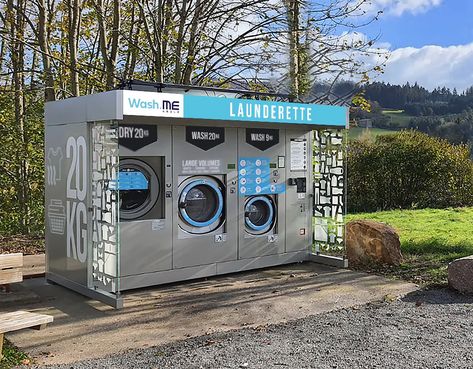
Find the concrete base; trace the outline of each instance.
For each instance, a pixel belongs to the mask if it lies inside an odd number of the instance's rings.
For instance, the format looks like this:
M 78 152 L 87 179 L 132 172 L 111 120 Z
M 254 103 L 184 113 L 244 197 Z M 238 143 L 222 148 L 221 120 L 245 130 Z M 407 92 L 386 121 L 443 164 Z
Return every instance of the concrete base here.
M 31 279 L 22 283 L 41 296 L 41 303 L 26 305 L 16 305 L 15 309 L 24 309 L 54 315 L 54 323 L 41 333 L 26 330 L 6 335 L 15 344 L 32 355 L 41 364 L 65 363 L 109 355 L 127 350 L 159 345 L 212 332 L 236 329 L 247 326 L 258 326 L 283 322 L 343 308 L 361 305 L 376 300 L 381 300 L 387 295 L 402 296 L 417 289 L 414 284 L 389 280 L 373 275 L 306 262 L 235 274 L 132 291 L 124 294 L 125 306 L 122 310 L 116 310 L 102 303 L 87 298 L 57 285 L 49 285 L 42 279 Z
M 348 268 L 348 259 L 345 258 L 326 255 L 318 254 L 310 254 L 309 256 L 309 260 L 320 264 L 331 266 L 339 268 Z
M 176 269 L 165 271 L 120 277 L 120 286 L 122 291 L 171 283 L 232 273 L 292 263 L 297 262 L 301 262 L 307 260 L 308 255 L 306 251 L 296 252 L 270 255 L 253 258 L 222 262 L 199 266 Z
M 23 284 L 19 283 L 15 283 L 10 285 L 10 291 L 6 292 L 0 291 L 0 309 L 8 307 L 14 307 L 22 305 L 40 302 L 40 296 L 28 288 Z

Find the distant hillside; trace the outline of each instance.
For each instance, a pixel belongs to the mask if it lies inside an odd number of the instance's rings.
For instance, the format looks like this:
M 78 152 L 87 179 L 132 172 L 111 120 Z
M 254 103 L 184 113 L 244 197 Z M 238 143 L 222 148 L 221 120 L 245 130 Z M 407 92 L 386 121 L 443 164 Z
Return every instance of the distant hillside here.
M 408 83 L 404 85 L 393 85 L 380 82 L 375 82 L 367 85 L 363 87 L 366 98 L 381 107 L 386 108 L 403 110 L 406 114 L 414 116 L 424 116 L 454 114 L 458 114 L 468 109 L 473 109 L 473 86 L 459 94 L 455 88 L 453 91 L 445 87 L 439 87 L 430 92 L 417 84 L 411 85 Z
M 393 130 L 410 129 L 415 129 L 437 137 L 444 138 L 455 144 L 466 144 L 473 148 L 473 86 L 460 94 L 455 89 L 452 91 L 445 87 L 435 89 L 430 91 L 416 84 L 392 85 L 381 82 L 376 82 L 363 87 L 364 94 L 371 104 L 371 113 L 357 109 L 352 109 L 350 118 L 354 124 L 363 127 L 369 126 L 375 129 Z

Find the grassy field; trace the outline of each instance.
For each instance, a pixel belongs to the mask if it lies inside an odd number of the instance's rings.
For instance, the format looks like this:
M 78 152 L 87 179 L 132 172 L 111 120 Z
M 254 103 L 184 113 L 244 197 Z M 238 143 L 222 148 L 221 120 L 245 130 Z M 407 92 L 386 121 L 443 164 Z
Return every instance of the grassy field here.
M 399 232 L 404 260 L 403 264 L 399 267 L 377 269 L 373 270 L 388 275 L 404 278 L 422 284 L 440 285 L 447 283 L 447 264 L 454 259 L 473 254 L 473 208 L 458 208 L 450 209 L 399 210 L 357 214 L 348 215 L 348 220 L 361 219 L 368 219 L 383 222 L 392 226 Z
M 402 128 L 407 128 L 409 124 L 410 120 L 414 117 L 407 114 L 402 110 L 383 110 L 382 112 L 383 114 L 388 116 L 391 118 L 391 122 L 395 124 L 397 127 Z
M 348 130 L 348 139 L 351 140 L 359 138 L 362 135 L 367 133 L 375 137 L 379 135 L 394 134 L 392 133 L 398 132 L 392 130 L 376 128 L 369 128 L 353 127 Z

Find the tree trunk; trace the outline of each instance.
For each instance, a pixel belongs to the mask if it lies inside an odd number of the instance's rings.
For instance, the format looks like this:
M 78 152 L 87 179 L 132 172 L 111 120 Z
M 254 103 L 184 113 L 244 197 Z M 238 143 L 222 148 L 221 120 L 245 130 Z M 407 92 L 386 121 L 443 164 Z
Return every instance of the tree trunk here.
M 43 71 L 45 88 L 45 101 L 55 101 L 55 93 L 54 80 L 50 55 L 50 50 L 48 42 L 49 34 L 47 26 L 47 18 L 46 13 L 47 5 L 45 0 L 38 0 L 38 42 L 40 49 L 42 53 Z
M 115 77 L 115 67 L 118 50 L 120 21 L 120 0 L 113 0 L 113 28 L 111 33 L 110 48 L 110 55 L 108 51 L 109 42 L 108 37 L 108 29 L 106 21 L 105 5 L 103 0 L 97 0 L 95 4 L 97 14 L 97 18 L 99 30 L 99 40 L 101 53 L 105 66 L 106 88 L 109 89 L 114 87 Z
M 74 96 L 79 96 L 80 94 L 79 80 L 78 63 L 78 41 L 80 22 L 81 11 L 81 7 L 80 0 L 68 0 L 68 12 L 69 16 L 68 23 L 68 37 L 69 53 L 70 61 L 71 83 L 71 94 Z
M 25 53 L 24 44 L 25 22 L 23 15 L 25 12 L 25 5 L 24 0 L 17 0 L 16 5 L 13 0 L 8 0 L 7 5 L 7 16 L 11 41 L 10 45 L 11 63 L 13 71 L 14 110 L 18 147 L 16 158 L 18 179 L 17 186 L 20 220 L 20 225 L 23 232 L 29 233 L 30 229 L 30 214 L 28 172 L 29 172 L 28 149 L 28 144 L 25 123 L 25 106 L 24 83 L 24 67 Z
M 299 76 L 299 59 L 300 44 L 299 27 L 300 11 L 299 0 L 286 0 L 288 29 L 289 47 L 289 74 L 290 94 L 293 100 L 298 100 L 300 95 Z
M 196 38 L 197 36 L 197 30 L 199 25 L 200 19 L 201 10 L 202 10 L 201 0 L 197 0 L 195 6 L 194 17 L 193 17 L 190 31 L 189 42 L 186 65 L 184 70 L 183 83 L 186 84 L 191 84 L 192 74 L 194 70 L 196 52 L 197 42 Z

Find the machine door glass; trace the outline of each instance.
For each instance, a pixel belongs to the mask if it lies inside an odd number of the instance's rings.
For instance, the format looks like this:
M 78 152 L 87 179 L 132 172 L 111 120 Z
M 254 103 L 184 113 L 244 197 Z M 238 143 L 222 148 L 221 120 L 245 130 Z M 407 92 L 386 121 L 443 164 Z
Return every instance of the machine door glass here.
M 131 220 L 139 218 L 149 212 L 156 202 L 159 196 L 159 181 L 153 169 L 147 164 L 142 161 L 135 159 L 121 159 L 120 165 L 118 185 L 120 192 L 120 218 L 124 220 Z
M 247 199 L 245 206 L 245 222 L 246 228 L 249 233 L 256 234 L 260 234 L 268 232 L 272 227 L 274 223 L 275 210 L 273 201 L 270 197 L 266 196 L 252 196 Z
M 196 179 L 190 181 L 184 188 L 181 193 L 179 200 L 179 210 L 181 218 L 188 224 L 193 227 L 208 227 L 219 221 L 223 211 L 223 197 L 221 189 L 215 180 L 205 179 Z

